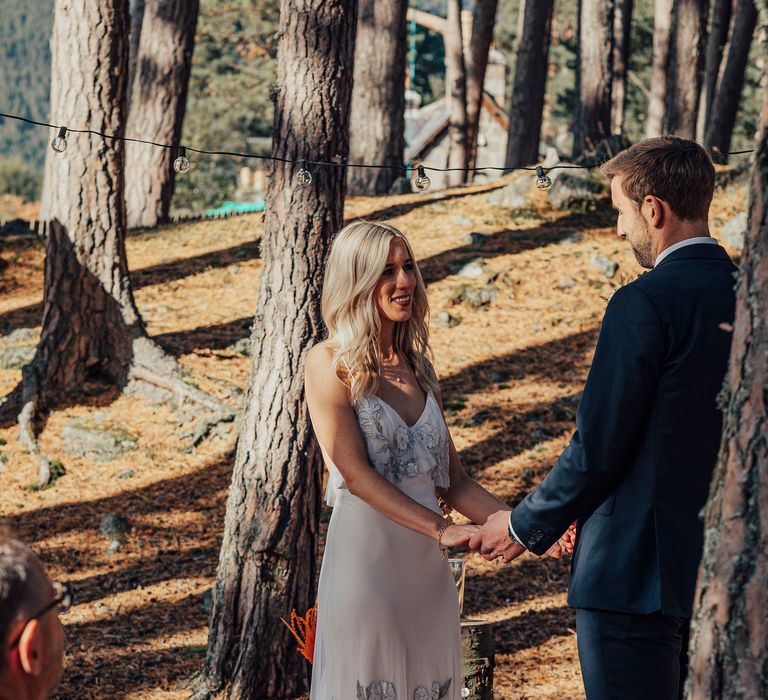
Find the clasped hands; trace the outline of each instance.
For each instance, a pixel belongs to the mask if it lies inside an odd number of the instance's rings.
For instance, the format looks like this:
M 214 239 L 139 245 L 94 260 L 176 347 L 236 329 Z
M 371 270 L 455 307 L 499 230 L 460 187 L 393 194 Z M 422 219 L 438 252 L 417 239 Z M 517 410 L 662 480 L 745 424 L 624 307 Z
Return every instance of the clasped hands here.
M 468 545 L 471 549 L 477 551 L 486 561 L 493 561 L 501 556 L 507 564 L 519 556 L 527 549 L 511 538 L 508 530 L 509 516 L 510 510 L 501 510 L 489 516 L 485 524 L 478 528 L 469 540 Z M 576 526 L 574 522 L 566 531 L 547 551 L 546 554 L 559 559 L 565 554 L 569 554 L 573 552 L 576 536 Z

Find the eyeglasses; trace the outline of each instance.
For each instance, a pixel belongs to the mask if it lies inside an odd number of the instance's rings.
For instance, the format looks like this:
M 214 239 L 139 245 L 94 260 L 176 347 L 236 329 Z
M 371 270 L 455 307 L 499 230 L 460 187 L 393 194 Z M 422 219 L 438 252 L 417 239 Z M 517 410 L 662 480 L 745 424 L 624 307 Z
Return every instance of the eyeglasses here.
M 69 585 L 61 582 L 53 582 L 54 595 L 54 599 L 37 612 L 29 617 L 23 628 L 14 639 L 8 648 L 13 649 L 18 646 L 25 627 L 33 620 L 39 619 L 49 611 L 58 606 L 60 615 L 64 613 L 72 606 L 72 592 Z

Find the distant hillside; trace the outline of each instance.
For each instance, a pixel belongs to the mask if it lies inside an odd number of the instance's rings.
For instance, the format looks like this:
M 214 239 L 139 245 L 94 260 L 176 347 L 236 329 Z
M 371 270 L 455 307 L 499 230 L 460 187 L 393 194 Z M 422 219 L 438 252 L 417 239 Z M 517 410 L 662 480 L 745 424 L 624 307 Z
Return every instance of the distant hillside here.
M 53 0 L 2 0 L 2 10 L 0 14 L 0 83 L 3 87 L 0 97 L 0 111 L 18 114 L 46 122 L 48 114 L 50 75 L 50 47 L 49 42 L 53 21 Z M 5 119 L 0 119 L 0 158 L 14 156 L 30 164 L 35 168 L 41 168 L 49 135 L 46 130 Z

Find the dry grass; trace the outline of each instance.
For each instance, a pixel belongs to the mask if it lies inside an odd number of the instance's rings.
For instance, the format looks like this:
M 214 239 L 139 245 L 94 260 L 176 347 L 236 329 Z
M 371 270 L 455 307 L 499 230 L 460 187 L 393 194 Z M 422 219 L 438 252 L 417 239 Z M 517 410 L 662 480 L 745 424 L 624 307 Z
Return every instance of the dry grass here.
M 46 491 L 30 491 L 36 467 L 18 444 L 15 426 L 0 427 L 0 451 L 8 464 L 0 474 L 0 516 L 40 554 L 53 577 L 72 583 L 78 603 L 65 618 L 70 646 L 60 698 L 168 699 L 185 698 L 184 682 L 200 665 L 206 642 L 206 616 L 199 595 L 210 587 L 215 572 L 235 437 L 233 431 L 216 436 L 190 452 L 177 434 L 178 412 L 103 390 L 49 416 L 40 440 L 46 453 L 62 461 L 67 473 Z M 445 309 L 462 320 L 458 327 L 432 326 L 432 337 L 454 439 L 471 474 L 500 497 L 514 503 L 544 476 L 571 435 L 576 399 L 585 379 L 604 306 L 614 288 L 640 273 L 629 250 L 613 235 L 612 213 L 603 208 L 587 216 L 552 212 L 537 193 L 530 210 L 516 217 L 486 202 L 489 185 L 448 192 L 444 199 L 423 195 L 352 199 L 346 215 L 389 219 L 409 235 L 428 281 L 433 316 Z M 247 382 L 248 359 L 227 347 L 247 334 L 256 307 L 261 223 L 257 214 L 231 220 L 174 226 L 128 237 L 128 254 L 139 306 L 151 333 L 175 353 L 201 386 L 224 397 Z M 572 613 L 566 606 L 567 563 L 526 556 L 507 567 L 470 556 L 465 613 L 496 622 L 496 697 L 561 700 L 582 697 Z M 0 332 L 39 325 L 43 256 L 40 244 L 16 240 L 4 243 L 2 258 L 9 263 L 0 282 Z M 98 413 L 98 418 L 135 436 L 138 448 L 112 461 L 95 462 L 65 454 L 60 431 L 74 418 Z M 463 281 L 451 274 L 458 261 L 482 256 L 498 278 L 499 297 L 484 310 L 451 305 L 452 292 Z M 101 516 L 110 512 L 125 514 L 133 524 L 133 534 L 123 549 L 111 556 L 98 529 Z M 743 187 L 716 198 L 713 214 L 724 222 L 745 204 Z M 587 264 L 593 254 L 608 255 L 619 263 L 619 273 L 611 281 Z M 0 396 L 19 382 L 19 370 L 0 370 Z M 491 235 L 482 245 L 464 245 L 461 236 L 472 231 Z M 558 281 L 571 276 L 575 286 L 563 290 Z

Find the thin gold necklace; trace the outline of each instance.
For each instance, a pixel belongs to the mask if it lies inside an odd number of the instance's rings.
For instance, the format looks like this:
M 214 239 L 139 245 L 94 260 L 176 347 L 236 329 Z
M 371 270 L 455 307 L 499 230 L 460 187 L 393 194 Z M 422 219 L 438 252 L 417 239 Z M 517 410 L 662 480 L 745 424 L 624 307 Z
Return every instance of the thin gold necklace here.
M 387 368 L 388 372 L 394 380 L 398 383 L 405 383 L 400 374 L 404 370 L 395 368 L 390 362 L 382 356 L 380 362 L 383 368 Z M 396 353 L 392 352 L 392 357 L 395 357 Z

